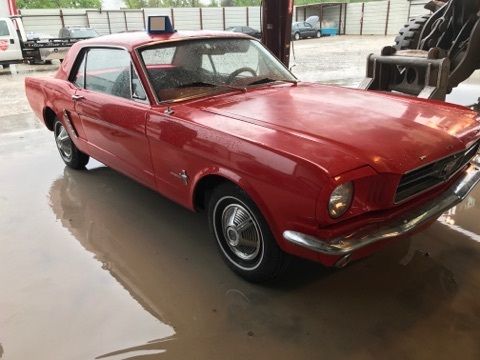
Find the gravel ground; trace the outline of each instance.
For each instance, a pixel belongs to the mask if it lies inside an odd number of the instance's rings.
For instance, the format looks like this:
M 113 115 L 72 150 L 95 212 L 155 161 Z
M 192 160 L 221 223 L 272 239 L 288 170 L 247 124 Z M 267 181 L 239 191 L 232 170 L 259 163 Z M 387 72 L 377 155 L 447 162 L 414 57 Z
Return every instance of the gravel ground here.
M 293 43 L 292 71 L 303 81 L 319 82 L 343 85 L 348 86 L 355 86 L 362 80 L 365 74 L 366 62 L 367 56 L 371 53 L 379 53 L 383 47 L 392 43 L 392 37 L 376 36 L 341 36 L 339 37 L 325 37 L 318 39 L 302 40 Z

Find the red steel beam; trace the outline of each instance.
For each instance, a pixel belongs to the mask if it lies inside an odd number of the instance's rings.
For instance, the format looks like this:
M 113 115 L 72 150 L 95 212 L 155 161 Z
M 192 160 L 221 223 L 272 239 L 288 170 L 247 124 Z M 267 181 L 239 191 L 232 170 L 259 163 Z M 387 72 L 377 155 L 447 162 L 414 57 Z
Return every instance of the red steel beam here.
M 288 67 L 289 63 L 290 53 L 291 31 L 293 11 L 293 0 L 263 0 L 263 6 L 262 41 L 272 52 L 279 59 Z
M 8 0 L 8 2 L 9 14 L 13 16 L 14 15 L 18 15 L 18 10 L 16 2 L 16 0 Z

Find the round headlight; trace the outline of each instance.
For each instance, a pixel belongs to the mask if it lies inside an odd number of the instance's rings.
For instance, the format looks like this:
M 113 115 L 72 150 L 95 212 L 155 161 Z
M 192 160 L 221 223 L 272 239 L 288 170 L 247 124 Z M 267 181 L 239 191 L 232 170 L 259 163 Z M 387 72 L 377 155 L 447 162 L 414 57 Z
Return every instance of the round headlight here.
M 348 182 L 340 185 L 335 188 L 331 194 L 328 206 L 329 213 L 332 218 L 337 218 L 343 215 L 349 208 L 351 204 L 353 195 L 353 186 L 352 182 Z

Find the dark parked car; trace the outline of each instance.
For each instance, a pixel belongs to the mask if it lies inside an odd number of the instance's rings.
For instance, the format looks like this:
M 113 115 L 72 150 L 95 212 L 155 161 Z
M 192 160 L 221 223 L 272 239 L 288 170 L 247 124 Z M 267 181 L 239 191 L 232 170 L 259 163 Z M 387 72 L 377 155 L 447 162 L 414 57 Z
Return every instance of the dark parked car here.
M 297 22 L 293 23 L 292 28 L 292 38 L 295 40 L 299 40 L 304 38 L 315 37 L 320 38 L 321 36 L 321 31 L 308 22 L 306 21 L 304 22 Z
M 234 27 L 230 27 L 225 30 L 227 31 L 241 33 L 254 37 L 254 38 L 261 39 L 261 32 L 257 30 L 247 26 L 236 26 Z
M 99 35 L 95 29 L 89 27 L 77 26 L 67 26 L 60 29 L 59 36 L 61 38 L 91 38 L 98 37 Z

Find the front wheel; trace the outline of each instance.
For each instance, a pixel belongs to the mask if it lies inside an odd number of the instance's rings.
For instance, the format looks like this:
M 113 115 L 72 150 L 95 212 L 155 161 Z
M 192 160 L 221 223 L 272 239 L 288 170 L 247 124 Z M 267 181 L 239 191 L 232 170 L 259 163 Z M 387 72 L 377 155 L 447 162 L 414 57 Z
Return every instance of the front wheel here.
M 66 165 L 72 168 L 77 170 L 84 169 L 87 164 L 89 160 L 89 156 L 78 149 L 73 142 L 70 137 L 67 131 L 61 122 L 56 118 L 54 125 L 54 135 L 57 148 L 62 159 Z
M 321 37 L 321 32 L 319 29 L 316 33 L 316 37 L 319 38 Z
M 208 211 L 210 228 L 217 242 L 221 254 L 224 260 L 231 269 L 248 281 L 257 282 L 267 281 L 276 277 L 284 271 L 288 262 L 288 256 L 279 248 L 267 223 L 255 204 L 243 190 L 232 184 L 225 183 L 215 189 L 210 198 Z

